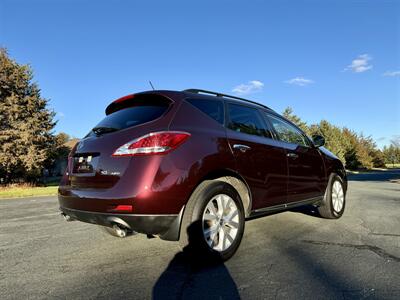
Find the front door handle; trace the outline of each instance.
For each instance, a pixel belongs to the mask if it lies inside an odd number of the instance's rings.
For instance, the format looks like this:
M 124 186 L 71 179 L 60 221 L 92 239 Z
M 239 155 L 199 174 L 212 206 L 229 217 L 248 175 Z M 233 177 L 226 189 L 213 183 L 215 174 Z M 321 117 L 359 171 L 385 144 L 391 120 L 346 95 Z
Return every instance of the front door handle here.
M 287 157 L 295 159 L 299 157 L 298 156 L 296 153 L 290 152 L 291 153 L 287 153 Z
M 247 152 L 246 151 L 251 149 L 252 148 L 246 145 L 238 144 L 234 144 L 233 147 L 233 149 L 238 149 L 242 152 L 245 153 L 243 152 Z

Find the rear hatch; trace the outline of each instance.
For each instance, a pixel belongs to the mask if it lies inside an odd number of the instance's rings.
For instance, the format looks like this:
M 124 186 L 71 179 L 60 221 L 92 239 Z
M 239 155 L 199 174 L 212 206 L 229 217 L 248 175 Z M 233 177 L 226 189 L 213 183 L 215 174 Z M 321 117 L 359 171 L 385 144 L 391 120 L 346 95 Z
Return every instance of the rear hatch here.
M 72 188 L 77 189 L 105 189 L 113 187 L 123 175 L 129 165 L 131 157 L 113 157 L 112 154 L 121 146 L 134 139 L 155 131 L 167 130 L 168 125 L 173 113 L 173 101 L 165 96 L 158 94 L 145 93 L 132 95 L 116 100 L 106 108 L 106 117 L 101 121 L 82 139 L 71 153 L 68 166 L 69 182 Z

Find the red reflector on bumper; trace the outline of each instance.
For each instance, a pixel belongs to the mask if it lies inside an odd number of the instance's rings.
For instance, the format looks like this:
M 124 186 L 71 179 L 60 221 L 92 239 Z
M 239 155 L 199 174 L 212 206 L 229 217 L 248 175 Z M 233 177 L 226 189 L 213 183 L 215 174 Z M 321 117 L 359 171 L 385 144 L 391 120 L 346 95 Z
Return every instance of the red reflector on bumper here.
M 133 210 L 133 206 L 131 205 L 117 205 L 115 206 L 114 206 L 109 210 L 113 211 L 128 212 L 132 212 Z

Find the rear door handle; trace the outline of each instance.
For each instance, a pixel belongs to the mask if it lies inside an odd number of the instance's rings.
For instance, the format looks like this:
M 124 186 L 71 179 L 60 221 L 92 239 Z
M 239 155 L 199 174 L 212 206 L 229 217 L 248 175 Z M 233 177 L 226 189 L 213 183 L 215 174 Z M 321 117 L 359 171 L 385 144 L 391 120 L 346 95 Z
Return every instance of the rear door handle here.
M 293 158 L 294 159 L 298 158 L 298 155 L 296 153 L 290 152 L 291 153 L 287 153 L 287 157 Z
M 246 145 L 238 144 L 234 144 L 233 147 L 233 149 L 237 149 L 244 153 L 245 151 L 246 153 L 246 151 L 251 149 L 252 148 Z

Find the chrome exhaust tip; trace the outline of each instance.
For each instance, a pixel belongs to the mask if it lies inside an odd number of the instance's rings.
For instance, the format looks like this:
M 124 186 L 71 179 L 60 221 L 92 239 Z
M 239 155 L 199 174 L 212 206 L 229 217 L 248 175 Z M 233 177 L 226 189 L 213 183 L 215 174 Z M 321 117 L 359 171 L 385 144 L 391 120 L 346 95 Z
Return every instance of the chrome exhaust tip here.
M 69 222 L 74 221 L 74 219 L 68 215 L 64 213 L 61 213 L 61 215 L 64 219 L 65 221 Z
M 127 228 L 125 228 L 117 224 L 114 224 L 113 227 L 112 227 L 117 236 L 121 238 L 125 238 L 128 234 L 128 232 Z

